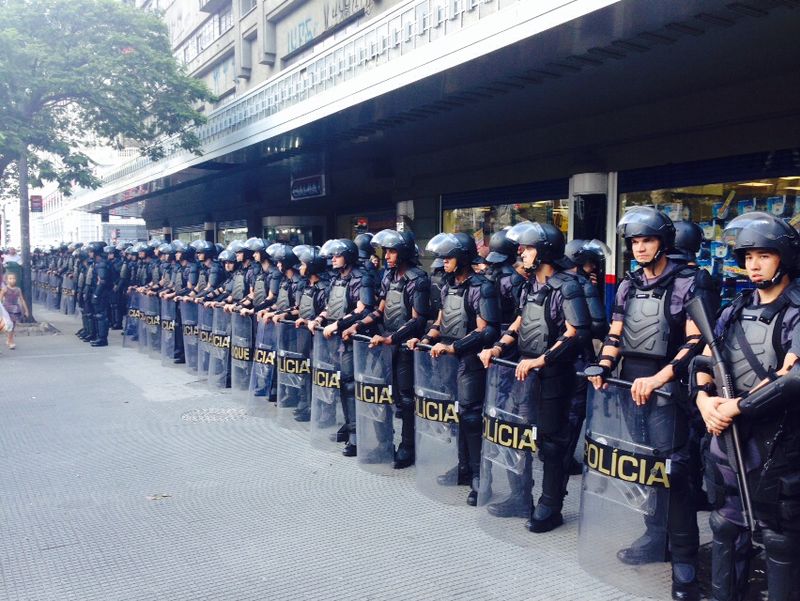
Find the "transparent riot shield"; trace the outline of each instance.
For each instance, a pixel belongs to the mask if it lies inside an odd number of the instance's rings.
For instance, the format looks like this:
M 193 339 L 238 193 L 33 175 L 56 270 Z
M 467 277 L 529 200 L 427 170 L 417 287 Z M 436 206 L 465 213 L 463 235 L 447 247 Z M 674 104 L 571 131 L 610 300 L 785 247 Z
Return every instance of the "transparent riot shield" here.
M 196 373 L 198 368 L 197 364 L 198 348 L 198 305 L 190 301 L 182 301 L 180 309 L 181 313 L 183 330 L 184 350 L 186 364 L 186 369 L 191 373 Z
M 667 546 L 667 521 L 669 497 L 669 463 L 667 454 L 673 446 L 675 403 L 666 403 L 654 395 L 644 406 L 635 406 L 629 389 L 612 384 L 606 390 L 597 391 L 589 387 L 587 403 L 586 436 L 578 541 L 578 556 L 581 567 L 595 577 L 628 593 L 655 598 L 670 598 L 670 563 L 665 563 Z M 622 549 L 635 549 L 643 559 L 639 565 L 628 565 L 620 560 Z
M 160 299 L 156 296 L 148 296 L 148 310 L 146 313 L 146 318 L 148 334 L 148 354 L 153 358 L 160 358 L 161 354 L 161 336 L 160 313 Z
M 47 308 L 58 311 L 60 306 L 60 299 L 61 277 L 57 275 L 50 275 L 48 280 L 49 284 L 49 291 L 47 303 Z
M 339 335 L 326 339 L 320 329 L 316 329 L 313 338 L 311 411 L 310 434 L 312 445 L 318 448 L 335 451 L 341 448 L 337 444 L 337 435 L 343 432 L 345 423 L 341 400 L 341 355 L 343 351 L 343 344 Z
M 250 415 L 261 417 L 267 417 L 274 416 L 274 404 L 270 402 L 271 392 L 275 375 L 276 353 L 276 328 L 272 322 L 264 323 L 262 319 L 258 321 L 248 397 L 247 410 Z
M 456 487 L 440 484 L 440 477 L 458 467 L 459 428 L 457 394 L 458 370 L 459 361 L 454 355 L 443 355 L 437 358 L 432 358 L 426 345 L 420 345 L 414 354 L 416 487 L 421 493 L 434 500 L 444 503 L 461 505 L 464 501 L 463 492 Z
M 213 389 L 224 389 L 230 385 L 230 359 L 231 337 L 231 314 L 224 311 L 223 307 L 214 307 L 213 315 L 208 373 L 208 386 Z
M 531 372 L 525 380 L 520 381 L 515 378 L 516 363 L 495 359 L 488 369 L 484 408 L 480 482 L 478 498 L 478 524 L 484 531 L 497 538 L 521 546 L 531 546 L 539 541 L 521 526 L 529 515 L 531 504 L 531 492 L 535 471 L 540 472 L 540 462 L 534 460 L 537 431 L 536 426 L 538 382 L 535 372 Z
M 356 410 L 356 425 L 358 436 L 358 464 L 368 472 L 388 473 L 391 471 L 394 458 L 394 432 L 393 425 L 394 413 L 393 382 L 393 347 L 382 345 L 369 349 L 369 336 L 356 335 L 353 343 Z
M 74 313 L 74 294 L 75 284 L 74 279 L 64 276 L 62 280 L 61 291 L 61 302 L 60 309 L 62 313 L 68 315 Z
M 137 292 L 132 292 L 129 299 L 128 310 L 125 316 L 123 332 L 123 347 L 128 348 L 132 348 L 138 339 L 139 307 L 140 296 Z
M 139 328 L 138 339 L 138 350 L 143 353 L 147 353 L 150 347 L 151 331 L 149 322 L 152 322 L 154 314 L 152 309 L 153 301 L 158 302 L 156 298 L 144 294 L 140 294 L 140 310 Z M 155 312 L 159 311 L 156 307 Z
M 160 302 L 161 308 L 160 312 L 161 340 L 161 362 L 163 366 L 169 366 L 173 365 L 175 354 L 176 334 L 175 330 L 177 321 L 176 318 L 176 304 L 173 300 L 161 299 Z
M 198 339 L 197 368 L 198 376 L 202 379 L 206 379 L 208 375 L 212 344 L 213 309 L 205 307 L 203 303 L 197 304 L 198 310 Z
M 314 338 L 306 327 L 295 328 L 295 321 L 283 320 L 276 325 L 277 353 L 277 415 L 279 425 L 286 428 L 307 430 L 310 416 L 311 383 L 311 352 Z
M 248 397 L 253 361 L 254 342 L 253 329 L 253 316 L 244 316 L 234 312 L 231 316 L 231 387 L 234 396 L 244 401 Z

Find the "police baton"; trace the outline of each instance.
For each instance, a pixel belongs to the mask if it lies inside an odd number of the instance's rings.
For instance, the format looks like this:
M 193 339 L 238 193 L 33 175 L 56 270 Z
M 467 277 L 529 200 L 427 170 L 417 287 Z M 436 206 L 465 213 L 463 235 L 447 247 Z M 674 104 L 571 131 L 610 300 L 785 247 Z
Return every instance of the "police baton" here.
M 730 399 L 734 398 L 733 381 L 729 370 L 719 346 L 720 341 L 714 334 L 707 308 L 700 297 L 695 297 L 686 304 L 686 311 L 699 330 L 704 340 L 710 348 L 712 354 L 714 378 L 718 391 L 723 398 Z M 725 433 L 727 452 L 730 465 L 736 475 L 739 492 L 743 507 L 743 516 L 747 526 L 751 533 L 755 533 L 756 529 L 746 470 L 737 423 L 735 418 Z M 731 448 L 734 452 L 731 458 Z
M 433 345 L 420 343 L 415 344 L 415 350 L 426 351 L 430 351 L 433 347 Z
M 590 365 L 582 372 L 577 372 L 576 375 L 583 378 L 588 378 L 600 376 L 606 382 L 621 387 L 631 389 L 633 382 L 617 378 L 604 376 L 605 371 L 601 366 L 595 365 Z M 652 393 L 670 400 L 673 396 L 671 392 L 661 389 L 656 389 Z
M 492 357 L 490 361 L 495 364 L 502 366 L 511 368 L 516 369 L 519 363 L 508 360 L 494 357 Z
M 361 334 L 355 334 L 351 336 L 351 340 L 355 340 L 363 342 L 370 343 L 372 338 L 372 337 L 367 335 Z

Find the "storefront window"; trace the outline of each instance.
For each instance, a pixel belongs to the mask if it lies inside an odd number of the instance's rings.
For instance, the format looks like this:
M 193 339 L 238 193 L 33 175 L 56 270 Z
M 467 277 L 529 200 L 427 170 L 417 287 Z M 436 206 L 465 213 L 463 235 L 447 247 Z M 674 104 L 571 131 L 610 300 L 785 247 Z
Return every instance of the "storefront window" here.
M 217 232 L 217 242 L 218 242 L 226 246 L 232 241 L 237 239 L 241 240 L 245 240 L 248 238 L 247 233 L 247 227 L 237 227 L 235 228 L 231 228 L 219 229 Z
M 269 241 L 279 242 L 295 246 L 301 244 L 321 244 L 322 230 L 321 226 L 300 226 L 282 225 L 264 227 L 263 232 L 263 237 Z
M 196 240 L 205 240 L 205 232 L 201 230 L 196 231 L 188 231 L 178 232 L 175 238 L 187 244 L 189 244 Z
M 744 181 L 625 193 L 620 195 L 620 216 L 628 208 L 635 206 L 653 206 L 669 215 L 673 221 L 684 220 L 694 221 L 703 228 L 705 240 L 698 258 L 698 265 L 712 273 L 723 287 L 723 300 L 728 300 L 748 285 L 745 273 L 736 264 L 733 254 L 722 238 L 722 233 L 727 223 L 736 216 L 751 211 L 763 211 L 785 219 L 796 228 L 800 222 L 800 203 L 796 200 L 800 189 L 800 176 L 788 176 L 778 178 Z M 616 273 L 621 274 L 633 267 L 629 258 L 620 253 Z
M 568 225 L 568 200 L 545 200 L 526 203 L 505 204 L 485 207 L 448 209 L 443 211 L 443 231 L 451 233 L 464 232 L 474 236 L 480 253 L 484 256 L 488 251 L 488 245 L 492 234 L 507 226 L 511 226 L 522 221 L 536 221 L 542 223 L 551 223 L 559 227 L 566 237 Z

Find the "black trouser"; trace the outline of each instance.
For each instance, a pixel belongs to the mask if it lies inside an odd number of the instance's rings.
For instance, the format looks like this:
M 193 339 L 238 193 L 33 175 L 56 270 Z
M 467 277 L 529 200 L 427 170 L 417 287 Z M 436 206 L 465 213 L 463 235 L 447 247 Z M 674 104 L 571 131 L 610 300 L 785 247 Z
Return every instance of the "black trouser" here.
M 471 472 L 473 480 L 473 488 L 477 491 L 477 484 L 480 473 L 483 407 L 486 382 L 486 372 L 477 356 L 472 354 L 459 359 L 457 399 L 459 404 L 459 467 L 462 471 L 467 469 Z
M 656 497 L 657 506 L 655 514 L 659 515 L 659 507 L 668 506 L 667 531 L 673 563 L 696 564 L 699 542 L 696 505 L 690 501 L 692 473 L 689 434 L 689 417 L 681 397 L 679 385 L 673 383 L 671 387 L 673 397 L 669 399 L 655 395 L 651 396 L 647 403 L 648 411 L 645 433 L 630 423 L 630 432 L 639 434 L 640 440 L 633 441 L 655 449 L 671 460 L 670 488 L 659 488 Z M 622 379 L 633 381 L 637 378 L 651 376 L 658 372 L 660 363 L 654 359 L 623 359 L 621 374 Z M 658 528 L 657 519 L 645 519 L 648 529 Z M 632 416 L 634 412 L 626 412 L 626 416 Z
M 103 290 L 100 294 L 93 297 L 92 301 L 94 313 L 96 339 L 102 342 L 107 342 L 107 338 L 110 324 L 108 314 L 110 303 L 110 294 Z
M 396 416 L 401 419 L 401 446 L 409 450 L 413 450 L 415 433 L 414 426 L 415 421 L 414 412 L 414 365 L 413 352 L 404 346 L 396 347 L 393 359 L 394 377 L 393 388 L 397 391 L 396 410 Z
M 356 444 L 356 427 L 355 394 L 354 369 L 353 348 L 352 342 L 342 342 L 343 348 L 341 355 L 341 400 L 345 422 L 344 429 L 349 434 L 350 444 Z
M 174 343 L 174 349 L 173 358 L 177 360 L 184 360 L 185 356 L 184 351 L 184 347 L 183 328 L 180 303 L 176 303 L 175 320 Z

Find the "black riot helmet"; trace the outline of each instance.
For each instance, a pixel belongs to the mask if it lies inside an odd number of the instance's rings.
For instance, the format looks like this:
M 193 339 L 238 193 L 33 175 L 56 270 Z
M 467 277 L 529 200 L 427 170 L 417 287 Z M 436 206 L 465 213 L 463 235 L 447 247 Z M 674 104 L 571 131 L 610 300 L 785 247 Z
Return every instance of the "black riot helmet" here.
M 109 246 L 104 247 L 103 252 L 106 256 L 112 255 L 115 258 L 119 256 L 119 252 L 117 248 L 117 247 L 109 245 Z
M 579 258 L 582 250 L 587 240 L 579 239 L 574 239 L 566 243 L 564 250 L 564 263 L 569 265 L 569 268 L 575 267 L 582 264 Z
M 286 244 L 277 244 L 278 248 L 274 249 L 271 256 L 274 261 L 279 264 L 279 268 L 282 273 L 285 273 L 287 269 L 297 269 L 299 266 L 299 261 L 293 250 L 293 246 Z
M 667 255 L 672 259 L 686 261 L 690 262 L 695 260 L 698 252 L 700 251 L 704 237 L 704 233 L 702 228 L 694 222 L 682 220 L 674 222 L 675 232 L 674 249 Z
M 491 236 L 489 244 L 489 253 L 486 257 L 486 261 L 491 264 L 498 265 L 509 264 L 513 263 L 516 257 L 518 249 L 518 243 L 508 238 L 508 233 L 511 226 L 507 226 L 502 229 Z
M 91 255 L 97 256 L 101 254 L 104 250 L 106 246 L 105 242 L 99 241 L 93 241 L 88 244 L 86 248 L 87 252 Z
M 728 224 L 723 233 L 723 239 L 733 244 L 733 251 L 739 267 L 744 268 L 745 264 L 746 252 L 750 250 L 763 249 L 775 252 L 780 256 L 780 264 L 778 270 L 771 279 L 756 284 L 757 288 L 766 289 L 778 283 L 784 275 L 796 276 L 798 272 L 798 259 L 800 259 L 800 236 L 796 230 L 784 220 L 763 212 L 749 212 L 735 218 Z
M 658 261 L 662 255 L 668 252 L 674 247 L 675 239 L 675 228 L 673 223 L 667 215 L 652 207 L 636 206 L 628 209 L 619 222 L 617 228 L 618 234 L 624 238 L 627 251 L 632 252 L 632 239 L 638 237 L 655 237 L 661 240 L 661 246 L 653 259 L 646 264 L 640 263 L 644 267 L 648 267 Z
M 426 250 L 434 254 L 438 259 L 455 258 L 458 268 L 469 266 L 477 255 L 477 249 L 474 240 L 471 236 L 461 233 L 457 234 L 441 233 L 433 237 L 426 246 Z
M 251 237 L 243 244 L 251 253 L 262 252 L 266 249 L 266 245 L 262 239 L 255 237 Z
M 559 229 L 551 224 L 543 224 L 536 222 L 525 221 L 514 225 L 506 235 L 520 246 L 528 246 L 536 248 L 537 252 L 536 261 L 532 269 L 537 268 L 540 263 L 545 263 L 557 266 L 563 266 L 565 243 L 563 234 Z
M 183 253 L 187 247 L 186 243 L 181 240 L 177 239 L 178 240 L 173 240 L 171 244 L 172 244 L 174 252 L 176 253 L 180 252 Z
M 163 241 L 157 238 L 151 238 L 147 243 L 147 244 L 150 248 L 154 250 L 158 248 L 163 242 Z
M 358 262 L 359 256 L 359 249 L 353 240 L 343 238 L 327 241 L 323 248 L 328 257 L 332 258 L 340 255 L 344 258 L 347 265 L 354 265 Z
M 194 248 L 197 255 L 202 254 L 204 255 L 203 260 L 210 258 L 215 258 L 217 254 L 217 250 L 215 245 L 208 241 L 204 240 L 197 240 L 191 243 L 191 245 Z
M 298 258 L 298 260 L 306 265 L 306 275 L 318 274 L 327 270 L 327 260 L 321 253 L 319 247 L 304 244 L 295 246 L 292 250 L 293 254 Z
M 169 256 L 175 254 L 175 249 L 171 243 L 162 243 L 157 249 L 161 255 L 162 260 L 168 260 Z
M 237 254 L 242 253 L 244 260 L 252 259 L 252 251 L 247 247 L 243 241 L 239 240 L 234 240 L 228 245 L 227 250 L 231 251 L 232 253 Z
M 196 257 L 196 251 L 195 247 L 190 244 L 185 246 L 181 252 L 180 250 L 181 254 L 180 260 L 194 261 Z
M 276 263 L 275 254 L 276 253 L 280 252 L 283 243 L 274 242 L 267 246 L 264 252 L 267 260 L 269 260 L 273 265 Z
M 583 246 L 575 256 L 575 262 L 579 265 L 584 265 L 587 263 L 594 263 L 599 271 L 605 271 L 605 262 L 611 255 L 610 248 L 603 242 L 597 239 L 593 239 L 585 242 Z
M 218 257 L 220 262 L 225 263 L 235 263 L 237 262 L 236 258 L 235 253 L 230 250 L 226 249 L 220 252 Z
M 379 232 L 372 238 L 371 243 L 372 247 L 376 249 L 380 248 L 397 250 L 399 259 L 410 262 L 414 262 L 415 248 L 413 233 L 407 231 L 401 232 L 391 229 L 384 229 Z
M 353 240 L 358 249 L 358 258 L 362 260 L 367 260 L 373 254 L 372 247 L 373 234 L 369 233 L 360 233 Z
M 131 247 L 131 244 L 128 242 L 118 242 L 116 246 L 116 249 L 121 252 L 127 252 L 127 249 Z

